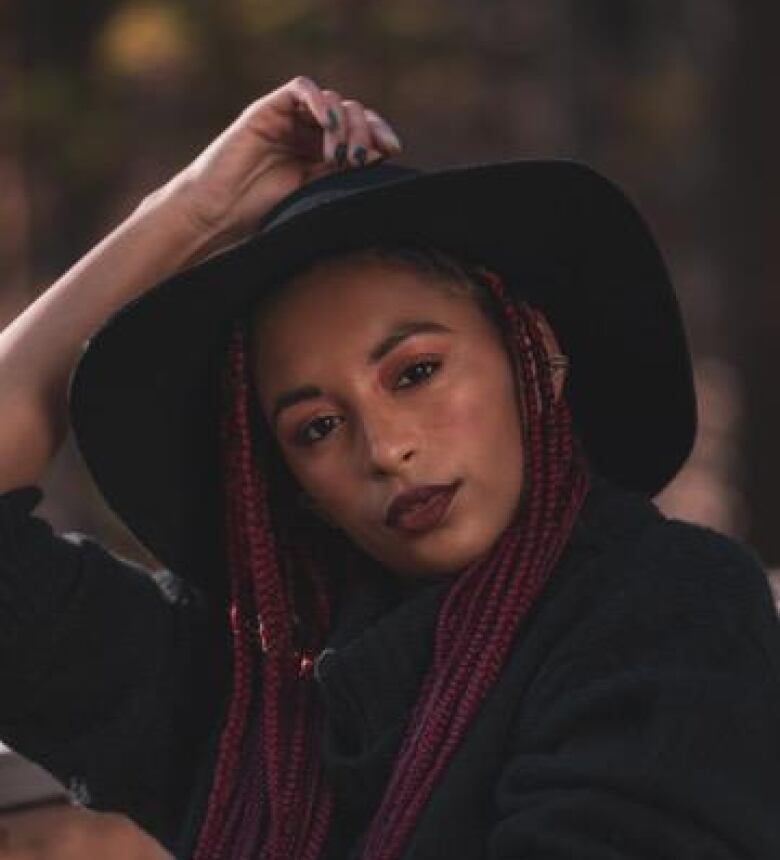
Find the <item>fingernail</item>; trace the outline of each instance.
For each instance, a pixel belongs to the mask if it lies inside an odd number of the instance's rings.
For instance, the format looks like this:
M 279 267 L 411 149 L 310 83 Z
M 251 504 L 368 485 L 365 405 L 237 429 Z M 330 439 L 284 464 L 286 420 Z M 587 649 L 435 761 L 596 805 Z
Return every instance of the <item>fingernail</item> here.
M 363 145 L 359 145 L 354 148 L 353 153 L 353 158 L 360 166 L 364 166 L 366 162 L 367 156 L 367 150 Z
M 398 136 L 390 126 L 387 126 L 387 130 L 392 142 L 399 149 L 403 149 L 402 144 L 400 139 Z
M 339 126 L 339 120 L 338 115 L 333 108 L 329 108 L 327 113 L 329 122 L 329 131 L 336 131 Z
M 346 144 L 342 142 L 338 144 L 335 150 L 334 155 L 336 161 L 339 166 L 343 166 L 346 161 L 347 155 L 347 148 Z

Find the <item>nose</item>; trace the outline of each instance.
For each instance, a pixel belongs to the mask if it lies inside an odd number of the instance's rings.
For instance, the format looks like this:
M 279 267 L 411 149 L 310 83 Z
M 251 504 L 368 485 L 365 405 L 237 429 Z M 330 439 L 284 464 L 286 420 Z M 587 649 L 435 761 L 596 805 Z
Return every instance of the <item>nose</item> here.
M 396 473 L 401 470 L 414 458 L 417 448 L 416 434 L 408 415 L 398 413 L 390 409 L 373 409 L 369 415 L 364 414 L 361 421 L 368 471 L 373 475 L 384 475 Z

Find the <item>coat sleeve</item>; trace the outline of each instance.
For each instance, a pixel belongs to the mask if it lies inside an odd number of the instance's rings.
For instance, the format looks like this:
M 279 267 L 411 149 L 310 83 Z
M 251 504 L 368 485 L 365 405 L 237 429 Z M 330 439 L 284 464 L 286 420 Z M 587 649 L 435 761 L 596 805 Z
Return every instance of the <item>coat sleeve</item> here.
M 41 497 L 39 489 L 30 486 L 0 496 L 0 738 L 20 753 L 45 767 L 81 800 L 94 808 L 124 812 L 166 844 L 172 840 L 185 801 L 198 747 L 204 741 L 213 713 L 221 670 L 217 628 L 200 596 L 168 573 L 154 574 L 117 556 L 87 537 L 56 535 L 45 521 L 31 514 Z
M 517 721 L 512 749 L 496 789 L 497 819 L 488 844 L 490 860 L 664 860 L 674 858 L 689 860 L 772 860 L 780 854 L 780 631 L 764 574 L 752 558 L 733 543 L 702 529 L 667 523 L 664 546 L 651 549 L 644 570 L 618 584 L 534 683 Z

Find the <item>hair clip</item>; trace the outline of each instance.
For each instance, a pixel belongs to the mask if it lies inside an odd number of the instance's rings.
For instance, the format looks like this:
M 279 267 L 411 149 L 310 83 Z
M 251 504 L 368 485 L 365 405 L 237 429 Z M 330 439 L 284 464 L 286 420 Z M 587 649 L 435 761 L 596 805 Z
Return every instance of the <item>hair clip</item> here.
M 570 366 L 570 361 L 567 355 L 561 354 L 553 354 L 548 357 L 548 365 L 553 371 L 561 369 L 566 371 Z

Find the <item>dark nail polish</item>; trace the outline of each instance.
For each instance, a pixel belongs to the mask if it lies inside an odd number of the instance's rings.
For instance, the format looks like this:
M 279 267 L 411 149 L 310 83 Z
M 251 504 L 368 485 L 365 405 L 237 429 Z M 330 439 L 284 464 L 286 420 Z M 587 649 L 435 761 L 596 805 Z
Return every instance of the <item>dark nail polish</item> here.
M 347 148 L 346 144 L 342 142 L 338 144 L 335 150 L 334 155 L 336 161 L 339 166 L 344 166 L 347 156 Z
M 328 108 L 329 130 L 332 131 L 336 131 L 339 126 L 339 120 L 338 115 L 333 108 Z
M 367 150 L 363 145 L 359 145 L 354 148 L 353 153 L 353 158 L 360 166 L 364 166 L 366 162 L 367 156 Z

